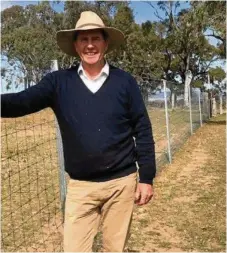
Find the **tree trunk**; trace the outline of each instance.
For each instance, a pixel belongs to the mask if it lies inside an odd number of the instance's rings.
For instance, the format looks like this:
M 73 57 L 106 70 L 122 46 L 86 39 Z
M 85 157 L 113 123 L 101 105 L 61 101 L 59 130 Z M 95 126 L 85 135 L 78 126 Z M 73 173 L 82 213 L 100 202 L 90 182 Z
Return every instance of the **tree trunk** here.
M 184 106 L 189 107 L 189 89 L 192 78 L 192 74 L 189 68 L 190 59 L 190 55 L 189 54 L 187 55 L 186 64 L 185 76 L 184 91 Z
M 190 70 L 188 70 L 187 72 L 186 70 L 185 77 L 184 94 L 184 106 L 189 107 L 189 89 L 191 82 L 192 78 L 192 74 Z
M 212 98 L 212 116 L 216 116 L 217 114 L 216 100 L 215 98 Z

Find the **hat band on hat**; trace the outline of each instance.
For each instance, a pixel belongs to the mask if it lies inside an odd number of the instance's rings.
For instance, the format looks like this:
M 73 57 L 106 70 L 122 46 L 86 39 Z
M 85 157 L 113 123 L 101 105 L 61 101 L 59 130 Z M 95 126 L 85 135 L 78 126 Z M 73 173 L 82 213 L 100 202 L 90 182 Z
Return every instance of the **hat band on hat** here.
M 93 23 L 88 23 L 81 25 L 75 28 L 78 29 L 83 28 L 87 26 L 93 26 L 101 28 L 104 28 L 105 26 Z

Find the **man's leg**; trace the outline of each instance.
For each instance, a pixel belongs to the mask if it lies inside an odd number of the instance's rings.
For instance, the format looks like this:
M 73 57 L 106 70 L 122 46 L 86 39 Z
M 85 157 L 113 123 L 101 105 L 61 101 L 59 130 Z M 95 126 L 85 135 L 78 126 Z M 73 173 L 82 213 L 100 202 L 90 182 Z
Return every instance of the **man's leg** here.
M 102 218 L 103 247 L 103 252 L 123 252 L 127 239 L 132 217 L 134 203 L 134 199 L 136 187 L 136 174 L 134 173 L 129 176 L 114 180 L 110 181 L 108 188 L 110 198 L 108 200 L 104 205 L 101 212 Z
M 99 203 L 95 195 L 96 191 L 96 184 L 89 182 L 80 181 L 76 180 L 70 180 L 68 186 L 67 192 L 65 212 L 64 235 L 64 252 L 92 252 L 92 246 L 94 238 L 97 232 L 100 219 L 100 212 Z

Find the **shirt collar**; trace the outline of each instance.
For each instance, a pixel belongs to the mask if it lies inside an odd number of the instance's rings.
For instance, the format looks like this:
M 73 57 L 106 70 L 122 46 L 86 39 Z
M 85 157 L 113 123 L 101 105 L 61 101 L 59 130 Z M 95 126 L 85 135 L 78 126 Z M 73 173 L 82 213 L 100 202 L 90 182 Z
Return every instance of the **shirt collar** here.
M 109 75 L 109 70 L 110 68 L 108 63 L 107 60 L 104 66 L 100 72 L 97 77 L 99 77 L 103 74 L 107 76 Z M 83 68 L 82 64 L 81 62 L 78 68 L 78 74 L 82 74 L 81 73 L 86 76 L 86 74 Z

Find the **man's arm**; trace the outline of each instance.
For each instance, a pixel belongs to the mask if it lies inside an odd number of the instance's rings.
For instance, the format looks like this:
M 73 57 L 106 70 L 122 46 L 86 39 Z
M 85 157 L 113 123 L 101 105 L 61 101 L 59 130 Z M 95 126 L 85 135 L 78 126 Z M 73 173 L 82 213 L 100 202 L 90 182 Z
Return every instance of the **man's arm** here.
M 135 79 L 131 77 L 129 95 L 130 93 L 130 110 L 132 126 L 134 131 L 135 143 L 136 141 L 137 160 L 139 167 L 139 183 L 138 183 L 135 195 L 135 203 L 138 205 L 143 205 L 148 203 L 152 198 L 154 193 L 153 188 L 153 180 L 155 176 L 156 172 L 155 151 L 154 141 L 153 137 L 151 124 L 149 118 L 142 96 L 138 85 Z
M 138 85 L 135 79 L 131 77 L 130 86 L 130 91 L 129 89 L 130 97 L 130 111 L 132 123 L 136 145 L 137 156 L 137 160 L 139 167 L 139 171 L 140 183 L 151 184 L 153 183 L 153 179 L 156 173 L 155 150 L 155 145 L 153 137 L 151 124 L 140 90 Z
M 54 83 L 53 74 L 51 73 L 45 76 L 38 84 L 31 87 L 23 91 L 17 93 L 3 94 L 1 96 L 1 117 L 5 118 L 18 117 L 33 113 L 43 109 L 47 107 L 52 107 L 54 99 L 55 87 Z

